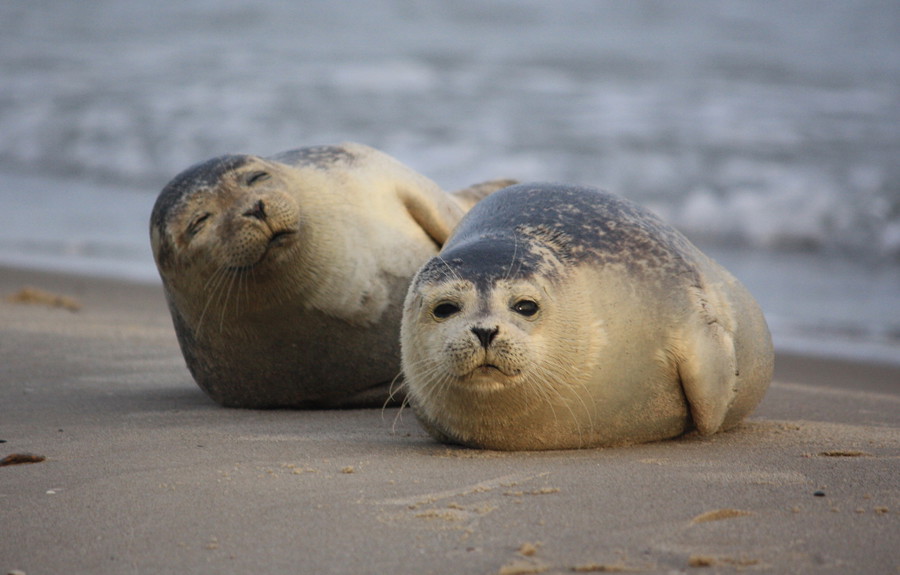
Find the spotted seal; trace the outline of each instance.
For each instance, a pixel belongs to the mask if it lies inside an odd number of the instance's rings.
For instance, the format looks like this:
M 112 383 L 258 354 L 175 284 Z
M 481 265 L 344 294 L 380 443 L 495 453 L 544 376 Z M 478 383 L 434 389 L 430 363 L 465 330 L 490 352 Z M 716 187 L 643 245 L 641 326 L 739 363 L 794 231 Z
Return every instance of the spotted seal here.
M 435 183 L 382 152 L 360 144 L 348 143 L 342 145 L 307 147 L 270 156 L 227 155 L 196 164 L 175 177 L 159 194 L 150 218 L 151 244 L 180 347 L 193 378 L 211 398 L 225 406 L 252 408 L 382 405 L 389 384 L 399 374 L 399 324 L 403 296 L 414 271 L 438 250 L 467 209 L 481 197 L 509 182 L 499 181 L 454 194 L 443 192 Z
M 460 223 L 442 250 L 417 272 L 406 297 L 401 328 L 402 360 L 408 398 L 424 427 L 440 441 L 498 450 L 534 450 L 606 446 L 669 439 L 694 429 L 706 435 L 735 426 L 760 402 L 772 377 L 773 349 L 765 319 L 753 297 L 733 276 L 651 212 L 631 202 L 593 188 L 551 184 L 521 184 L 498 191 L 475 206 Z

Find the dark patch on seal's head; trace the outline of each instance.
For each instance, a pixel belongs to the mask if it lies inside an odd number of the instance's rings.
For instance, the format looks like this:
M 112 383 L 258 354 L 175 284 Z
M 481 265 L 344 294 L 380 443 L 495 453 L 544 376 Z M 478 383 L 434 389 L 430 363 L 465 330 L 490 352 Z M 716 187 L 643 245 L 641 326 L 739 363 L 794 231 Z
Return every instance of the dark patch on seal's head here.
M 417 276 L 417 284 L 436 283 L 456 279 L 464 279 L 472 282 L 480 292 L 489 291 L 497 280 L 510 280 L 527 279 L 539 273 L 549 280 L 555 279 L 558 275 L 558 267 L 553 260 L 555 255 L 535 243 L 520 239 L 514 234 L 498 234 L 480 236 L 468 242 L 455 244 L 452 249 L 442 251 L 440 255 L 431 259 L 422 267 Z
M 589 262 L 594 265 L 623 265 L 630 273 L 640 274 L 649 269 L 665 268 L 669 273 L 681 273 L 690 267 L 683 255 L 697 251 L 686 238 L 651 212 L 631 202 L 594 188 L 567 185 L 538 183 L 516 185 L 499 190 L 476 205 L 460 222 L 441 255 L 452 253 L 459 246 L 500 234 L 511 235 L 518 239 L 520 256 L 537 248 L 531 244 L 537 244 L 553 253 L 556 259 L 565 265 Z
M 157 198 L 151 216 L 151 226 L 162 230 L 168 217 L 172 210 L 182 203 L 186 196 L 201 190 L 211 188 L 217 185 L 223 175 L 246 164 L 253 157 L 248 155 L 225 155 L 198 163 L 181 172 L 164 187 Z
M 339 164 L 349 165 L 356 159 L 356 155 L 348 151 L 345 147 L 331 145 L 300 148 L 279 153 L 266 159 L 300 167 L 306 166 L 327 169 Z

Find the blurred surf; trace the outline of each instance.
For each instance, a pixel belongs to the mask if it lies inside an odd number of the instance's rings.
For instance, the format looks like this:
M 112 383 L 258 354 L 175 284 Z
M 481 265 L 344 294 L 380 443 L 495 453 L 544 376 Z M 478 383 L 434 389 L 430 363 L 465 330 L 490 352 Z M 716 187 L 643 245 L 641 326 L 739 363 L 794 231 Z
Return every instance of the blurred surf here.
M 682 230 L 747 283 L 763 304 L 780 347 L 900 361 L 900 59 L 900 3 L 871 0 L 858 2 L 778 1 L 619 2 L 522 0 L 517 2 L 353 0 L 341 3 L 193 0 L 165 6 L 134 1 L 47 2 L 0 3 L 0 262 L 156 281 L 147 238 L 147 220 L 155 195 L 170 178 L 196 161 L 229 152 L 269 154 L 299 146 L 353 140 L 381 148 L 450 189 L 495 177 L 592 184 L 644 203 Z

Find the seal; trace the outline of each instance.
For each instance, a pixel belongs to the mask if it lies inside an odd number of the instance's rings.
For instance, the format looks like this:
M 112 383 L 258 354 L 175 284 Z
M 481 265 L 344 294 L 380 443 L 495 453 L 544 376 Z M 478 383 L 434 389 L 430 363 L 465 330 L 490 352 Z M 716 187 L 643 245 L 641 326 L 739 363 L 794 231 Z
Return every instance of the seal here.
M 730 274 L 657 216 L 633 203 L 593 188 L 551 184 L 519 184 L 491 194 L 465 216 L 439 254 L 426 262 L 413 279 L 405 301 L 401 328 L 402 362 L 407 398 L 424 427 L 439 441 L 495 450 L 533 450 L 596 447 L 653 441 L 675 437 L 693 429 L 705 435 L 736 426 L 761 400 L 773 375 L 773 347 L 763 314 L 750 293 Z
M 175 177 L 158 195 L 150 220 L 151 245 L 180 347 L 193 379 L 212 399 L 225 406 L 250 408 L 379 406 L 384 403 L 390 383 L 400 372 L 399 327 L 403 297 L 413 274 L 421 264 L 436 253 L 465 212 L 479 198 L 511 182 L 497 181 L 452 194 L 388 155 L 361 144 L 300 148 L 272 156 L 226 155 L 194 165 Z

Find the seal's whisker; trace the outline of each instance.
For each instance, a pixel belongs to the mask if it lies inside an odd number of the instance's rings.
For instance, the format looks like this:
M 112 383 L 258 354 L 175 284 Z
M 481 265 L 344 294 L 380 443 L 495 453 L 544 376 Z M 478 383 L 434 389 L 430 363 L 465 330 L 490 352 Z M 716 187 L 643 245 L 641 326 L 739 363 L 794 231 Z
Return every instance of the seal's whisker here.
M 220 333 L 224 333 L 225 331 L 224 327 L 227 314 L 229 299 L 230 301 L 232 293 L 235 289 L 235 285 L 240 281 L 240 273 L 235 274 L 228 274 L 229 280 L 226 285 L 223 302 L 221 306 L 220 323 Z M 235 297 L 238 297 L 236 293 Z
M 505 275 L 503 279 L 507 281 L 510 277 L 514 277 L 512 270 L 514 265 L 518 262 L 520 268 L 516 270 L 516 274 L 520 271 L 521 267 L 521 262 L 517 261 L 518 240 L 517 235 L 515 229 L 512 232 L 513 243 L 514 247 L 512 256 L 508 267 Z
M 256 267 L 250 267 L 244 274 L 244 281 L 241 287 L 244 297 L 244 304 L 248 310 L 252 307 L 252 291 L 250 287 L 255 278 L 256 271 Z
M 590 438 L 594 436 L 594 425 L 592 413 L 584 399 L 578 391 L 582 386 L 573 387 L 569 380 L 565 378 L 560 378 L 553 374 L 556 370 L 552 371 L 548 370 L 545 366 L 541 366 L 541 370 L 547 374 L 547 388 L 554 391 L 559 403 L 565 407 L 571 417 L 571 420 L 574 425 L 574 430 L 578 433 L 580 445 L 585 445 L 584 436 L 580 420 L 571 404 L 574 398 L 583 408 L 588 421 L 589 433 Z
M 443 264 L 456 280 L 462 281 L 462 279 L 457 273 L 444 259 L 439 253 L 435 257 Z
M 442 365 L 435 364 L 422 371 L 417 371 L 417 376 L 421 377 L 427 384 L 416 390 L 415 396 L 419 397 L 423 400 L 422 403 L 429 402 L 434 398 L 442 394 L 446 394 L 448 387 L 455 378 L 445 370 Z
M 556 402 L 555 400 L 562 397 L 554 383 L 554 376 L 542 366 L 536 365 L 534 371 L 539 377 L 530 377 L 525 379 L 532 390 L 543 400 L 544 400 L 550 409 L 556 424 L 559 425 L 559 419 L 554 406 Z
M 404 397 L 400 405 L 398 410 L 393 419 L 391 427 L 391 433 L 396 435 L 398 425 L 402 423 L 402 414 L 404 410 L 409 404 L 409 397 Z
M 233 298 L 232 296 L 233 304 L 233 311 L 232 313 L 235 318 L 240 317 L 241 301 L 241 295 L 243 283 L 246 276 L 246 268 L 240 268 L 237 272 L 233 281 Z
M 404 376 L 401 370 L 391 381 L 388 391 L 388 396 L 385 400 L 381 408 L 381 416 L 383 421 L 385 411 L 394 400 L 396 393 L 405 392 L 401 399 L 398 411 L 394 418 L 391 428 L 391 432 L 395 434 L 397 423 L 402 419 L 401 415 L 404 408 L 408 403 L 408 394 L 406 394 L 405 383 L 400 379 Z M 400 381 L 399 385 L 396 384 Z
M 417 396 L 426 397 L 432 397 L 441 391 L 444 379 L 447 377 L 445 372 L 438 366 L 431 366 L 427 369 L 418 371 L 417 376 L 421 377 L 428 383 L 415 391 Z
M 205 283 L 203 293 L 206 293 L 206 301 L 196 325 L 196 332 L 199 336 L 202 330 L 203 321 L 210 306 L 214 299 L 218 299 L 218 293 L 227 274 L 227 268 L 223 266 L 216 269 Z
M 571 364 L 565 363 L 558 359 L 551 357 L 546 357 L 544 363 L 552 368 L 553 373 L 559 374 L 555 380 L 559 388 L 561 397 L 567 398 L 567 404 L 572 398 L 576 399 L 581 406 L 588 420 L 591 436 L 595 431 L 593 417 L 594 410 L 589 407 L 586 400 L 583 396 L 583 392 L 587 392 L 589 398 L 591 397 L 587 386 L 586 379 L 589 375 L 584 373 L 575 366 Z M 567 392 L 563 395 L 563 389 Z
M 590 435 L 593 436 L 594 432 L 594 421 L 593 414 L 587 403 L 581 395 L 581 391 L 587 389 L 584 384 L 572 383 L 574 380 L 570 377 L 557 377 L 554 383 L 554 387 L 557 391 L 561 402 L 566 408 L 571 416 L 573 421 L 580 421 L 572 405 L 573 401 L 577 401 L 587 418 Z M 583 435 L 580 424 L 576 428 L 578 432 L 580 440 L 583 444 Z M 558 364 L 554 367 L 554 371 L 563 371 L 564 366 Z
M 405 386 L 405 382 L 402 381 L 403 374 L 402 370 L 391 380 L 388 391 L 388 395 L 382 408 L 382 411 L 387 408 L 390 403 L 394 400 L 395 394 L 401 391 L 404 391 Z M 399 385 L 397 385 L 399 380 Z

